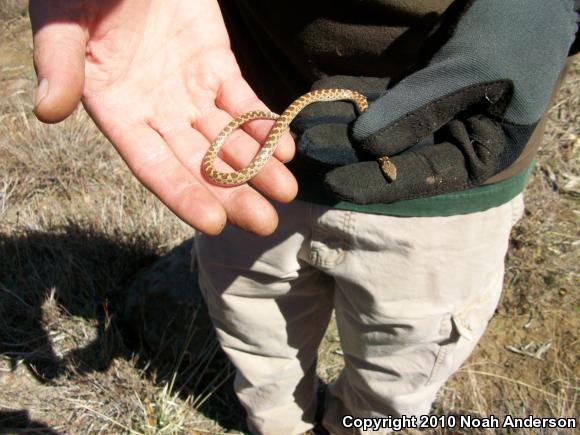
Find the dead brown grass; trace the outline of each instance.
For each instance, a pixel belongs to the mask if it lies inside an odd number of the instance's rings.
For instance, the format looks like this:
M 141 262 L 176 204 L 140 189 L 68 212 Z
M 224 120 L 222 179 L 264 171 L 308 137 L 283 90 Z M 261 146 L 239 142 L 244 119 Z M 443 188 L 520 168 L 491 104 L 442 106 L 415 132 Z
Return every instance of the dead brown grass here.
M 26 14 L 27 6 L 28 2 L 25 0 L 3 0 L 0 4 L 0 20 L 7 21 L 21 17 Z
M 192 322 L 176 322 L 186 340 L 152 355 L 131 327 L 119 321 L 123 297 L 134 276 L 158 257 L 194 234 L 135 181 L 119 158 L 81 110 L 59 126 L 44 126 L 31 117 L 31 102 L 35 80 L 30 59 L 30 35 L 20 2 L 0 2 L 0 235 L 0 425 L 32 429 L 40 433 L 216 433 L 243 428 L 241 412 L 230 392 L 231 370 L 207 330 L 198 329 L 200 312 L 192 311 L 180 315 Z M 580 61 L 576 61 L 555 106 L 536 169 L 526 193 L 527 210 L 525 219 L 514 229 L 507 267 L 504 295 L 496 316 L 477 350 L 441 393 L 435 409 L 440 414 L 577 416 L 579 303 L 578 294 L 579 254 L 578 197 L 580 117 Z M 319 374 L 323 380 L 333 379 L 343 365 L 335 325 L 330 328 L 320 352 Z M 178 351 L 190 347 L 195 342 L 196 355 Z

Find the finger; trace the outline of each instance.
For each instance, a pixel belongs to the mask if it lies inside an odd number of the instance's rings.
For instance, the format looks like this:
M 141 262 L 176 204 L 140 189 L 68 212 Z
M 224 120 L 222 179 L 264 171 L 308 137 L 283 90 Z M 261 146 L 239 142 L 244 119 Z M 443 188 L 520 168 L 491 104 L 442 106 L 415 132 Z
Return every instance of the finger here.
M 407 151 L 390 159 L 397 169 L 397 178 L 393 181 L 389 181 L 382 172 L 378 163 L 373 161 L 359 163 L 341 167 L 330 171 L 325 178 L 325 185 L 337 197 L 344 200 L 360 204 L 385 203 L 437 195 L 461 190 L 472 187 L 473 183 L 469 174 L 464 155 L 457 145 L 446 142 Z
M 58 122 L 70 115 L 80 102 L 84 85 L 84 63 L 87 39 L 84 31 L 78 24 L 72 21 L 58 20 L 51 21 L 51 14 L 49 2 L 41 0 L 30 1 L 30 12 L 34 38 L 34 62 L 39 84 L 36 97 L 34 111 L 38 119 L 44 122 Z
M 302 155 L 312 162 L 317 165 L 338 166 L 348 165 L 366 159 L 352 145 L 349 138 L 348 125 L 344 124 L 330 124 L 325 124 L 317 125 L 308 129 L 299 137 L 298 146 Z
M 234 187 L 223 187 L 215 185 L 208 181 L 202 173 L 202 167 L 201 162 L 209 144 L 206 138 L 188 125 L 183 128 L 160 132 L 163 139 L 169 146 L 174 154 L 184 167 L 202 183 L 225 208 L 229 221 L 236 226 L 250 232 L 261 235 L 271 234 L 276 228 L 278 221 L 277 215 L 271 204 L 260 194 L 246 184 Z M 222 161 L 218 161 L 215 165 L 221 171 L 232 171 L 231 167 Z
M 299 135 L 307 130 L 321 125 L 330 124 L 341 124 L 348 125 L 357 118 L 358 113 L 352 102 L 346 101 L 335 101 L 331 102 L 317 102 L 306 107 L 300 111 L 292 123 L 292 130 Z
M 249 111 L 256 110 L 269 110 L 265 104 L 259 99 L 246 81 L 240 75 L 236 78 L 231 80 L 225 81 L 221 88 L 216 101 L 216 105 L 234 117 Z M 295 151 L 294 141 L 287 131 L 280 139 L 274 155 L 277 159 L 283 162 L 288 162 L 294 157 Z M 273 123 L 272 121 L 259 121 L 244 125 L 243 129 L 260 143 L 263 143 L 271 130 Z
M 212 235 L 219 234 L 225 225 L 226 221 L 226 212 L 219 202 L 175 157 L 158 133 L 146 125 L 136 125 L 124 130 L 121 136 L 112 140 L 118 151 L 129 167 L 142 184 L 158 197 L 169 209 L 185 222 L 201 232 Z
M 289 202 L 295 198 L 298 188 L 296 180 L 290 171 L 278 159 L 270 159 L 264 167 L 250 182 L 256 189 L 273 199 L 280 202 Z M 229 137 L 226 144 L 221 149 L 220 158 L 234 169 L 239 170 L 246 167 L 257 153 L 262 146 L 242 130 L 238 130 Z M 196 120 L 194 127 L 211 142 L 231 120 L 230 114 L 218 109 L 214 110 L 206 112 L 200 119 Z
M 435 135 L 436 143 L 412 148 L 391 158 L 391 162 L 397 167 L 397 178 L 393 181 L 384 176 L 378 162 L 367 162 L 344 166 L 329 172 L 325 179 L 325 185 L 335 196 L 348 201 L 365 204 L 372 203 L 384 203 L 431 196 L 458 191 L 481 184 L 495 173 L 506 148 L 506 142 L 503 130 L 497 122 L 487 116 L 475 115 L 462 121 L 456 119 L 450 122 Z
M 261 236 L 267 236 L 273 233 L 278 225 L 278 216 L 275 210 L 270 203 L 269 203 L 257 192 L 246 185 L 234 189 L 224 203 L 228 216 L 228 221 L 232 224 L 241 229 Z
M 491 177 L 501 166 L 499 162 L 507 160 L 511 162 L 517 157 L 512 147 L 506 150 L 506 136 L 500 124 L 494 120 L 482 115 L 474 115 L 465 120 L 455 119 L 445 126 L 434 138 L 439 142 L 445 140 L 454 144 L 462 151 L 471 179 L 479 184 Z

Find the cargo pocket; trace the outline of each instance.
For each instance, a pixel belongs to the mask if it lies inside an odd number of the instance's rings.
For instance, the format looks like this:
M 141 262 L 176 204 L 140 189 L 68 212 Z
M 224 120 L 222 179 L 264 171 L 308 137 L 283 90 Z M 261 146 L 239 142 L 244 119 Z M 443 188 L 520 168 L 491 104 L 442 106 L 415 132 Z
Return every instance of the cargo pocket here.
M 445 317 L 442 322 L 441 328 L 447 328 L 449 333 L 446 339 L 439 343 L 439 349 L 434 366 L 428 380 L 428 384 L 445 382 L 461 365 L 468 357 L 485 331 L 498 303 L 501 292 L 494 289 L 484 293 L 475 300 L 456 312 Z

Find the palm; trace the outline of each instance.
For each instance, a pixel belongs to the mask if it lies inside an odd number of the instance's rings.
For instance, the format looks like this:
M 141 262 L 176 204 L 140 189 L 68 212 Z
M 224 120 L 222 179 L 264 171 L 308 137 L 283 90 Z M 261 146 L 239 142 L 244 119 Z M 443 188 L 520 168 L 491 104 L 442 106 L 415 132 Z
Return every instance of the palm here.
M 126 0 L 115 2 L 111 9 L 93 6 L 88 20 L 86 13 L 81 24 L 87 33 L 83 103 L 99 127 L 110 140 L 138 178 L 183 220 L 204 231 L 215 232 L 226 213 L 229 220 L 239 226 L 258 233 L 268 233 L 276 226 L 275 212 L 266 199 L 249 186 L 222 189 L 207 182 L 200 171 L 202 158 L 211 141 L 231 117 L 245 111 L 264 107 L 243 79 L 233 55 L 216 0 L 191 1 L 167 0 Z M 248 164 L 259 145 L 255 139 L 262 140 L 270 125 L 264 121 L 235 136 L 225 151 L 219 166 L 238 169 Z M 287 201 L 295 196 L 296 184 L 292 176 L 278 160 L 273 159 L 251 185 L 273 199 Z M 292 156 L 292 142 L 287 137 L 277 153 L 278 159 L 286 159 Z

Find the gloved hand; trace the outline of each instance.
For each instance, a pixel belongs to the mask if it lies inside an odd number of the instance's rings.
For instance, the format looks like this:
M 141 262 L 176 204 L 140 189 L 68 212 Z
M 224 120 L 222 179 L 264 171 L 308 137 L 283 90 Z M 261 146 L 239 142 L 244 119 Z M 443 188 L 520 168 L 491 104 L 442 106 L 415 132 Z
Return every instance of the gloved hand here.
M 385 79 L 336 76 L 316 82 L 313 88 L 347 87 L 364 93 L 373 103 L 358 119 L 351 104 L 342 102 L 317 104 L 305 109 L 292 125 L 298 134 L 298 150 L 314 169 L 325 172 L 324 183 L 334 197 L 361 204 L 385 203 L 461 190 L 479 185 L 514 162 L 521 153 L 549 102 L 551 92 L 578 30 L 573 0 L 457 0 L 444 15 L 439 28 L 428 41 L 431 57 L 392 87 Z

